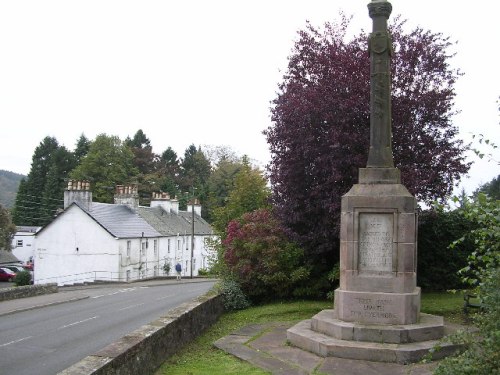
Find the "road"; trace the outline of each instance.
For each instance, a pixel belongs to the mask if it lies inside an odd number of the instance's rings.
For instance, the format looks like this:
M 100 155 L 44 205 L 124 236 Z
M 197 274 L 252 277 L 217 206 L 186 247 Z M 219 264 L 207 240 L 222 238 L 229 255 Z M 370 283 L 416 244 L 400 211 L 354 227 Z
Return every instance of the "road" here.
M 164 315 L 167 311 L 208 291 L 212 287 L 213 282 L 201 283 L 174 283 L 158 286 L 139 286 L 125 285 L 86 290 L 87 299 L 4 316 L 0 320 L 0 374 L 33 375 L 52 375 L 66 368 L 134 330 Z

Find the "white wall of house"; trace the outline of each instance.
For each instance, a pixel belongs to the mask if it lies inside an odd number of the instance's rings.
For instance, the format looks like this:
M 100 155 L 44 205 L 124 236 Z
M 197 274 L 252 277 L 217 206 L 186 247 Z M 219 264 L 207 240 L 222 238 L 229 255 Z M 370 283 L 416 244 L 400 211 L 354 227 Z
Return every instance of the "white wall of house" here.
M 128 239 L 119 239 L 119 255 L 120 259 L 119 263 L 121 279 L 123 281 L 128 281 L 164 275 L 163 274 L 159 259 L 161 238 L 132 238 Z
M 170 275 L 175 275 L 175 265 L 179 262 L 182 267 L 182 276 L 187 277 L 191 275 L 190 271 L 191 249 L 191 236 L 189 235 L 181 235 L 162 238 L 159 256 L 159 261 L 162 268 L 165 263 L 170 264 Z M 210 238 L 210 236 L 206 236 L 196 235 L 193 256 L 193 276 L 198 276 L 198 272 L 200 268 L 209 268 L 209 258 L 213 256 L 211 252 L 206 246 L 206 239 Z
M 116 239 L 112 236 L 77 206 L 71 206 L 66 211 L 40 232 L 36 237 L 35 265 L 34 280 L 35 284 L 52 282 L 56 282 L 60 285 L 91 281 L 98 279 L 118 279 L 120 275 L 120 248 L 124 246 L 126 252 L 126 241 Z
M 14 236 L 12 242 L 12 251 L 13 255 L 17 257 L 21 261 L 25 264 L 34 258 L 35 252 L 35 233 L 31 232 L 26 232 L 18 231 Z

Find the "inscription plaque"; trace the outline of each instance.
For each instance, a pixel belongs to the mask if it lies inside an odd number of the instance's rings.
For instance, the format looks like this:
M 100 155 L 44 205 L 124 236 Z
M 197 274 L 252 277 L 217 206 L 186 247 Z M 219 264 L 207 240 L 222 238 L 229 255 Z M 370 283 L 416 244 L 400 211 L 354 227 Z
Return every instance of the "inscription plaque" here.
M 359 213 L 359 250 L 358 254 L 359 258 L 359 271 L 392 272 L 393 242 L 393 222 L 394 218 L 393 214 L 387 213 Z

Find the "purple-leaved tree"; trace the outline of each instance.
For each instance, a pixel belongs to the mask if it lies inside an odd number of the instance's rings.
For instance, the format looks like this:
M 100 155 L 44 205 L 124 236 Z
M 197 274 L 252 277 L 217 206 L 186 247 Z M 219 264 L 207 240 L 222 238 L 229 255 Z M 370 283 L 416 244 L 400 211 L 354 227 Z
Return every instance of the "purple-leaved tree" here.
M 366 166 L 369 144 L 369 64 L 366 34 L 361 34 L 350 39 L 345 36 L 349 21 L 344 15 L 338 24 L 326 24 L 322 30 L 309 25 L 300 32 L 289 59 L 289 64 L 271 108 L 273 123 L 265 132 L 271 153 L 271 162 L 268 171 L 272 187 L 272 199 L 276 213 L 292 235 L 304 248 L 309 259 L 316 265 L 330 268 L 338 258 L 338 246 L 341 198 L 357 180 L 358 168 Z M 464 153 L 467 147 L 456 137 L 458 130 L 453 124 L 455 90 L 454 85 L 461 73 L 449 65 L 451 42 L 443 35 L 418 28 L 410 32 L 403 31 L 404 21 L 396 18 L 390 28 L 393 40 L 394 54 L 392 61 L 392 111 L 393 153 L 396 166 L 401 170 L 402 182 L 417 199 L 424 202 L 443 199 L 451 193 L 454 185 L 469 168 Z

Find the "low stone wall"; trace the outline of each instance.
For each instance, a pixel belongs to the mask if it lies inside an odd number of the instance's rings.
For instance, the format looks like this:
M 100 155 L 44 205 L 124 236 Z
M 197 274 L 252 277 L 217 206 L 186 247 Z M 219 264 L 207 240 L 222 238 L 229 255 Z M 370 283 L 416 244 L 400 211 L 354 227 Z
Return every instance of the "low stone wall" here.
M 58 292 L 58 288 L 56 283 L 50 283 L 48 284 L 43 284 L 23 286 L 1 289 L 0 290 L 0 302 L 8 300 L 30 297 L 47 294 L 56 293 Z
M 204 296 L 195 301 L 182 304 L 177 308 L 168 311 L 166 315 L 134 331 L 96 353 L 83 359 L 74 365 L 59 373 L 61 375 L 136 375 L 153 374 L 163 362 L 217 321 L 224 311 L 222 296 Z

